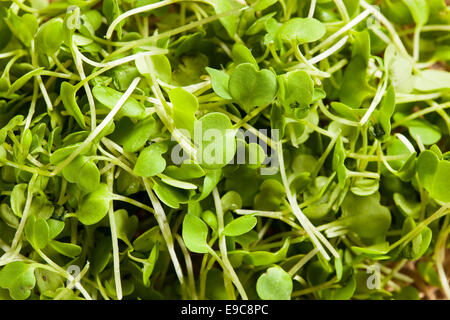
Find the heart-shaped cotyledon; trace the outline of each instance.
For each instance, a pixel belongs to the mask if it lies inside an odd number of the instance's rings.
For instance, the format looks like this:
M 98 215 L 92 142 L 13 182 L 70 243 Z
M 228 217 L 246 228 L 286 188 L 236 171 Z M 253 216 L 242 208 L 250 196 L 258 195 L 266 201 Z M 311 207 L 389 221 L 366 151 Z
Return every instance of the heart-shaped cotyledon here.
M 271 102 L 275 96 L 277 91 L 277 83 L 275 74 L 271 71 L 266 69 L 261 70 L 257 70 L 257 68 L 254 64 L 248 63 L 244 63 L 237 66 L 230 76 L 229 84 L 228 85 L 230 94 L 247 113 L 255 106 L 262 106 Z

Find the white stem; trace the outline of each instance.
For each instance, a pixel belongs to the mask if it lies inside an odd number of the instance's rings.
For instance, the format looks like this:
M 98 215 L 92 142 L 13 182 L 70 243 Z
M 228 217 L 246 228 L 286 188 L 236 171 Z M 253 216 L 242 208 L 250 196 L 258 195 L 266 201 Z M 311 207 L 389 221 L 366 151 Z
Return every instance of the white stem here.
M 154 3 L 136 8 L 135 8 L 124 13 L 118 16 L 109 26 L 105 36 L 106 39 L 110 39 L 115 28 L 119 23 L 130 16 L 149 11 L 168 5 L 178 2 L 182 1 L 180 0 L 166 0 L 155 3 Z
M 443 267 L 443 263 L 445 256 L 445 250 L 446 250 L 445 246 L 443 246 L 438 254 L 438 261 L 436 264 L 440 280 L 442 287 L 447 299 L 450 299 L 450 290 L 449 281 L 446 275 L 445 271 Z
M 311 3 L 308 14 L 308 18 L 312 18 L 314 15 L 316 4 L 316 0 L 311 0 Z
M 173 239 L 172 235 L 164 210 L 161 205 L 158 199 L 154 194 L 151 189 L 147 179 L 144 177 L 143 181 L 151 202 L 154 209 L 154 214 L 157 221 L 160 229 L 165 241 L 173 264 L 178 278 L 181 285 L 184 286 L 184 279 L 181 267 L 175 252 Z
M 350 21 L 343 27 L 337 31 L 311 50 L 311 54 L 312 54 L 318 51 L 327 45 L 332 42 L 341 35 L 350 30 L 370 15 L 371 12 L 369 10 L 365 10 L 360 14 Z
M 311 64 L 314 64 L 328 57 L 338 51 L 347 41 L 349 37 L 350 36 L 346 36 L 341 39 L 335 44 L 331 47 L 325 51 L 309 60 L 307 61 Z
M 412 94 L 396 93 L 396 104 L 413 102 L 427 100 L 434 100 L 440 97 L 442 95 L 441 91 L 436 93 L 424 94 Z
M 348 12 L 347 11 L 345 5 L 342 0 L 333 0 L 335 4 L 338 9 L 338 10 L 344 21 L 344 22 L 348 22 L 349 20 Z
M 191 291 L 191 295 L 194 300 L 198 299 L 195 283 L 195 279 L 192 261 L 191 257 L 188 250 L 185 245 L 181 237 L 177 234 L 175 234 L 175 237 L 182 251 L 185 258 L 185 262 L 188 275 L 190 289 Z
M 421 31 L 425 32 L 434 31 L 449 31 L 450 33 L 450 25 L 426 25 L 428 26 L 423 26 L 421 29 Z
M 108 211 L 108 215 L 110 224 L 111 237 L 113 253 L 114 276 L 115 284 L 117 299 L 121 301 L 123 297 L 120 271 L 120 265 L 119 248 L 118 241 L 117 228 L 114 214 L 113 203 L 112 199 L 110 202 L 110 206 Z M 113 192 L 113 170 L 112 168 L 107 177 L 107 183 L 111 193 Z
M 37 174 L 34 174 L 31 179 L 28 185 L 27 196 L 26 202 L 24 208 L 22 215 L 22 217 L 14 237 L 12 241 L 11 248 L 10 252 L 14 252 L 17 246 L 22 234 L 27 220 L 30 213 L 30 209 L 33 196 L 33 192 L 34 184 L 37 178 Z
M 390 44 L 391 42 L 390 38 L 378 28 L 373 26 L 370 26 L 369 29 L 378 36 L 381 40 L 387 44 Z
M 295 275 L 303 266 L 317 254 L 318 250 L 319 249 L 315 248 L 312 250 L 307 254 L 296 264 L 290 269 L 288 273 L 292 276 L 291 277 Z
M 248 297 L 239 279 L 228 258 L 227 251 L 226 242 L 226 238 L 223 233 L 224 225 L 223 211 L 220 196 L 216 186 L 213 190 L 213 195 L 216 211 L 218 223 L 219 243 L 219 247 L 223 263 L 226 269 L 223 271 L 228 271 L 230 279 L 236 287 L 243 300 L 248 300 Z
M 390 23 L 388 19 L 386 19 L 382 13 L 373 6 L 363 0 L 360 0 L 360 5 L 367 10 L 369 10 L 386 28 L 390 34 L 393 39 L 394 44 L 398 47 L 397 48 L 406 56 L 410 56 L 409 55 L 404 46 L 401 40 L 392 24 Z
M 411 143 L 404 135 L 400 133 L 395 133 L 396 137 L 405 145 L 408 150 L 412 153 L 416 152 L 415 148 L 414 147 Z
M 419 59 L 419 54 L 420 42 L 420 38 L 421 26 L 416 26 L 414 34 L 413 45 L 413 59 L 416 63 Z
M 167 50 L 158 48 L 152 48 L 147 51 L 143 52 L 139 52 L 135 54 L 122 58 L 108 62 L 103 63 L 94 61 L 88 58 L 81 53 L 75 45 L 74 48 L 75 52 L 76 50 L 76 55 L 80 57 L 82 61 L 86 62 L 86 63 L 98 68 L 113 67 L 133 61 L 140 57 L 147 56 L 158 55 L 167 53 Z
M 388 82 L 386 77 L 381 85 L 379 86 L 377 91 L 367 111 L 364 115 L 360 121 L 360 126 L 362 126 L 367 122 L 377 106 L 381 100 L 383 96 L 386 91 L 387 84 Z
M 88 82 L 84 82 L 83 86 L 85 90 L 89 105 L 90 110 L 91 126 L 91 130 L 95 129 L 96 123 L 96 112 L 94 99 Z M 72 50 L 74 55 L 74 59 L 75 65 L 77 69 L 81 79 L 82 80 L 86 79 L 86 77 L 83 66 L 82 61 L 81 61 L 83 56 L 79 50 L 78 49 L 74 42 L 72 44 Z
M 308 218 L 304 215 L 290 189 L 286 174 L 284 165 L 284 161 L 282 149 L 282 143 L 280 140 L 277 147 L 279 164 L 281 177 L 283 182 L 289 203 L 291 207 L 293 213 L 299 221 L 301 226 L 303 227 L 305 231 L 308 235 L 315 246 L 326 260 L 331 259 L 316 236 L 317 233 L 320 233 L 311 223 Z

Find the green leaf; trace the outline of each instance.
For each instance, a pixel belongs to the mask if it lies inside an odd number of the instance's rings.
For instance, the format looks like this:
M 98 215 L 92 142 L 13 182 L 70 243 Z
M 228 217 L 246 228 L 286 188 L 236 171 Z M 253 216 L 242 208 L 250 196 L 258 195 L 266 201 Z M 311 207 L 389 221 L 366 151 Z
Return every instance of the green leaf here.
M 208 229 L 205 223 L 201 219 L 194 215 L 190 214 L 186 214 L 183 221 L 182 232 L 182 237 L 185 244 L 188 249 L 193 252 L 198 253 L 208 253 L 207 235 L 208 237 Z
M 166 162 L 162 155 L 163 153 L 167 152 L 168 148 L 167 144 L 161 143 L 154 143 L 141 151 L 136 162 L 135 166 L 133 170 L 136 175 L 144 177 L 148 177 L 156 175 L 163 172 L 166 166 Z
M 379 190 L 379 180 L 375 179 L 360 178 L 356 178 L 355 180 L 354 178 L 353 184 L 350 190 L 355 194 L 361 196 L 367 196 L 372 194 Z
M 16 184 L 13 189 L 10 196 L 11 208 L 15 215 L 19 217 L 22 217 L 22 215 L 26 200 L 26 196 L 27 184 Z
M 83 198 L 79 207 L 77 211 L 77 216 L 80 222 L 86 225 L 91 225 L 96 223 L 103 219 L 106 215 L 109 209 L 109 205 L 111 198 L 108 188 L 106 184 L 101 183 L 96 190 L 88 194 Z
M 102 11 L 107 20 L 107 21 L 110 25 L 114 19 L 115 20 L 121 13 L 121 11 L 117 0 L 104 0 L 102 3 Z M 122 37 L 122 24 L 124 23 L 122 23 L 116 28 L 119 39 Z
M 339 184 L 340 187 L 343 188 L 345 184 L 346 180 L 348 176 L 347 173 L 347 169 L 345 165 L 345 157 L 346 159 L 345 151 L 342 140 L 342 136 L 339 136 L 336 142 L 332 161 L 332 167 L 337 173 Z
M 313 98 L 314 90 L 314 84 L 311 78 L 307 72 L 302 70 L 299 70 L 294 72 L 289 73 L 281 77 L 281 81 L 282 85 L 279 86 L 279 90 L 278 94 L 283 102 L 283 106 L 288 110 L 299 108 L 304 108 L 308 107 L 311 103 Z
M 353 108 L 359 108 L 364 100 L 372 94 L 373 90 L 368 84 L 367 75 L 367 71 L 370 49 L 370 37 L 368 31 L 363 31 L 356 34 L 352 52 L 352 58 L 345 71 L 341 83 L 342 84 L 339 93 L 339 98 L 341 102 Z
M 450 90 L 450 72 L 445 71 L 441 70 L 422 70 L 418 74 L 414 76 L 414 88 L 419 91 L 426 92 L 446 90 Z
M 187 130 L 191 137 L 194 133 L 194 123 L 196 119 L 195 114 L 199 107 L 197 99 L 194 95 L 188 92 L 181 88 L 177 88 L 170 90 L 168 94 L 173 106 L 172 112 L 174 124 L 178 129 L 182 129 Z
M 350 300 L 353 296 L 355 292 L 357 285 L 355 278 L 352 276 L 350 276 L 347 281 L 344 282 L 341 287 L 334 289 L 325 289 L 322 293 L 323 298 L 329 300 Z
M 382 242 L 370 246 L 364 247 L 352 246 L 351 248 L 355 253 L 362 254 L 370 256 L 375 256 L 384 255 L 388 253 L 389 251 L 389 243 L 387 242 Z
M 208 170 L 203 181 L 203 185 L 199 188 L 201 193 L 197 195 L 194 199 L 196 200 L 194 201 L 200 201 L 207 197 L 218 183 L 221 177 L 221 173 L 222 173 L 220 169 L 216 170 Z
M 251 215 L 246 215 L 233 220 L 224 227 L 223 233 L 227 236 L 238 236 L 246 233 L 253 229 L 257 223 L 257 218 Z
M 132 153 L 136 152 L 142 148 L 151 137 L 156 135 L 159 128 L 158 124 L 152 116 L 148 116 L 148 117 L 135 123 L 130 119 L 126 117 L 120 119 L 117 123 L 113 133 L 112 132 L 111 139 L 124 146 L 123 147 L 125 152 Z
M 414 20 L 417 25 L 422 26 L 426 24 L 428 20 L 429 14 L 429 7 L 427 1 L 428 0 L 403 0 L 403 1 L 409 9 Z
M 394 194 L 393 198 L 396 205 L 403 214 L 407 217 L 411 217 L 415 219 L 419 218 L 420 214 L 421 207 L 420 203 L 413 201 L 410 199 L 405 198 L 405 196 L 400 193 L 394 193 Z
M 224 166 L 233 159 L 236 152 L 235 130 L 233 128 L 230 119 L 224 114 L 216 112 L 212 112 L 205 115 L 195 122 L 195 128 L 196 131 L 194 137 L 200 164 L 203 167 L 207 169 L 218 169 Z
M 266 269 L 266 272 L 259 277 L 257 282 L 256 289 L 259 297 L 264 300 L 290 300 L 292 292 L 293 287 L 293 283 L 290 275 L 281 268 L 277 266 Z
M 285 190 L 282 184 L 278 181 L 274 179 L 267 179 L 260 185 L 259 189 L 259 193 L 255 196 L 254 201 L 254 208 L 258 210 L 264 210 L 269 211 L 278 210 L 282 202 L 282 197 L 285 193 Z
M 25 46 L 30 47 L 33 39 L 38 27 L 38 23 L 36 17 L 32 14 L 27 13 L 22 16 L 19 16 L 10 9 L 9 12 L 9 17 L 6 21 L 11 31 Z
M 380 204 L 380 194 L 377 192 L 369 196 L 361 197 L 348 192 L 342 204 L 342 218 L 343 222 L 349 229 L 357 234 L 364 239 L 376 239 L 384 237 L 391 224 L 391 214 L 388 208 Z M 368 224 L 372 227 L 367 228 Z
M 17 229 L 19 225 L 19 220 L 15 214 L 13 212 L 9 205 L 3 202 L 0 206 L 0 217 L 6 224 L 7 225 L 15 229 Z
M 91 161 L 87 158 L 83 156 L 77 156 L 73 161 L 63 168 L 62 173 L 65 178 L 72 183 L 77 183 L 79 187 L 85 191 L 90 192 L 96 190 L 100 182 L 100 173 L 96 165 Z
M 77 143 L 70 145 L 60 148 L 51 154 L 50 159 L 49 159 L 51 164 L 57 164 L 61 162 L 71 155 L 81 144 L 82 143 Z M 86 153 L 86 151 L 79 153 L 81 154 Z M 87 147 L 85 150 L 88 149 Z
M 276 95 L 277 89 L 276 76 L 272 71 L 264 69 L 259 71 L 257 69 L 252 63 L 244 63 L 237 66 L 233 71 L 230 77 L 228 89 L 231 95 L 248 114 L 254 106 L 263 106 L 271 102 Z
M 145 56 L 138 57 L 135 61 L 135 65 L 139 73 L 145 76 L 150 77 L 151 73 L 155 73 L 158 78 L 167 83 L 171 83 L 172 74 L 172 70 L 170 62 L 166 56 L 162 55 L 149 56 L 151 57 Z
M 219 14 L 239 9 L 243 7 L 242 3 L 235 0 L 208 0 L 208 2 L 214 7 L 216 14 Z M 229 16 L 220 18 L 222 24 L 227 31 L 229 36 L 233 38 L 236 32 L 238 24 L 238 14 L 234 14 Z
M 76 244 L 60 242 L 55 240 L 53 240 L 49 242 L 49 244 L 54 250 L 63 255 L 71 258 L 75 258 L 79 256 L 82 252 L 82 248 Z
M 206 210 L 201 213 L 201 219 L 206 222 L 209 227 L 213 230 L 216 231 L 218 228 L 218 224 L 216 215 L 211 211 L 210 210 Z
M 386 47 L 384 58 L 384 62 L 388 72 L 391 81 L 396 91 L 401 92 L 408 93 L 412 91 L 414 84 L 414 79 L 412 75 L 413 67 L 413 63 L 412 59 L 399 52 L 395 45 L 391 44 Z
M 109 87 L 98 85 L 91 89 L 95 99 L 108 109 L 113 109 L 122 96 L 124 94 Z M 138 118 L 142 116 L 146 108 L 139 102 L 135 98 L 129 97 L 125 102 L 118 112 L 117 115 L 118 118 L 125 116 L 132 118 Z
M 432 237 L 432 233 L 431 228 L 425 227 L 420 234 L 414 237 L 411 241 L 407 243 L 403 246 L 402 255 L 406 258 L 413 261 L 419 259 L 427 250 L 431 242 Z M 402 236 L 404 236 L 414 229 L 416 226 L 416 224 L 412 217 L 410 217 L 404 220 L 402 231 Z
M 72 117 L 74 117 L 79 126 L 84 129 L 86 128 L 84 117 L 77 103 L 76 98 L 76 87 L 72 86 L 69 82 L 63 82 L 61 85 L 61 89 L 60 93 L 61 99 L 66 110 Z
M 27 221 L 27 223 L 25 228 L 25 232 L 27 239 L 32 245 L 34 247 L 41 249 L 45 248 L 49 240 L 49 227 L 45 219 L 41 218 L 35 218 L 34 216 L 30 216 Z
M 49 229 L 49 239 L 51 240 L 55 238 L 63 231 L 65 224 L 63 221 L 61 221 L 54 219 L 48 219 L 47 222 Z
M 138 218 L 134 215 L 129 218 L 128 213 L 125 209 L 121 209 L 114 212 L 115 224 L 116 222 L 117 237 L 126 243 L 129 247 L 133 247 L 130 241 L 134 235 L 137 229 L 138 225 Z
M 60 48 L 63 42 L 63 20 L 59 18 L 55 18 L 48 21 L 40 27 L 36 35 L 35 41 L 36 47 L 36 51 L 40 54 L 49 56 L 53 56 Z
M 143 283 L 146 287 L 150 285 L 150 276 L 152 275 L 154 268 L 159 256 L 159 243 L 156 243 L 151 252 L 143 267 Z
M 6 22 L 6 18 L 8 14 L 6 8 L 0 8 L 0 33 L 3 37 L 0 37 L 0 50 L 2 50 L 9 42 L 11 38 L 12 34 L 11 30 L 8 27 Z
M 206 70 L 207 71 L 211 78 L 211 82 L 214 92 L 219 96 L 225 99 L 233 99 L 228 90 L 229 76 L 226 72 L 223 71 L 207 67 Z
M 386 141 L 390 137 L 391 131 L 391 118 L 394 112 L 395 108 L 395 91 L 393 86 L 391 85 L 387 90 L 385 95 L 381 103 L 380 109 L 373 114 L 377 119 L 382 130 L 379 130 L 380 128 L 377 129 L 380 131 L 375 130 L 375 137 L 382 141 Z
M 147 230 L 134 240 L 132 245 L 133 247 L 136 251 L 149 252 L 154 246 L 157 242 L 159 242 L 163 241 L 162 238 L 159 227 L 155 226 Z
M 8 289 L 11 296 L 14 300 L 23 300 L 27 299 L 31 295 L 31 291 L 34 287 L 36 283 L 36 279 L 34 273 L 34 266 L 20 261 L 13 261 L 4 266 L 0 272 L 0 287 Z
M 242 200 L 238 192 L 233 191 L 229 191 L 223 195 L 221 199 L 222 210 L 225 212 L 230 210 L 231 211 L 242 208 Z
M 186 190 L 173 187 L 163 182 L 156 182 L 156 180 L 153 188 L 156 194 L 160 200 L 168 206 L 176 209 L 180 207 L 180 203 L 187 203 L 191 194 L 192 194 L 193 190 Z
M 407 126 L 412 137 L 419 137 L 421 141 L 424 145 L 431 145 L 436 143 L 440 140 L 442 136 L 439 127 L 433 125 L 427 121 L 423 119 L 419 120 L 411 120 L 403 125 Z
M 258 65 L 249 48 L 248 49 L 245 45 L 238 43 L 237 43 L 233 45 L 232 52 L 231 51 L 233 62 L 234 60 L 235 65 L 238 65 L 244 63 L 250 63 L 256 66 L 258 70 Z
M 6 97 L 10 97 L 10 96 L 21 88 L 30 80 L 35 76 L 40 74 L 43 73 L 44 69 L 45 68 L 41 67 L 30 71 L 23 75 L 12 84 L 9 88 L 6 93 Z
M 179 167 L 171 165 L 166 167 L 164 174 L 171 177 L 175 179 L 183 180 L 187 180 L 199 178 L 203 177 L 205 175 L 205 171 L 201 168 L 201 166 L 195 163 L 189 163 L 183 162 Z
M 287 238 L 284 242 L 283 246 L 275 253 L 266 251 L 256 251 L 248 252 L 243 258 L 243 262 L 250 265 L 257 266 L 264 266 L 276 263 L 283 261 L 286 257 L 289 249 L 290 243 L 290 238 Z
M 51 292 L 56 290 L 64 286 L 64 278 L 60 275 L 58 273 L 43 269 L 36 269 L 35 271 L 35 275 L 37 288 L 42 294 L 46 292 Z
M 325 26 L 322 22 L 314 18 L 292 18 L 281 26 L 278 32 L 282 40 L 289 41 L 295 41 L 299 44 L 307 43 L 316 41 L 323 37 L 326 31 Z
M 272 12 L 258 19 L 250 25 L 250 27 L 246 30 L 245 34 L 248 35 L 255 35 L 262 31 L 264 31 L 267 20 L 271 18 L 276 15 L 276 12 Z M 276 0 L 263 0 L 258 3 L 268 2 L 267 1 L 274 3 L 278 1 Z M 255 6 L 255 10 L 259 10 L 256 8 L 260 5 L 259 4 Z
M 254 6 L 255 10 L 260 11 L 258 10 L 263 10 L 271 6 L 277 2 L 277 0 L 258 0 L 256 5 Z
M 450 162 L 448 161 L 442 160 L 438 162 L 438 164 L 434 176 L 431 189 L 431 196 L 436 199 L 445 202 L 450 202 L 450 190 L 447 186 L 450 178 Z
M 195 184 L 179 180 L 173 178 L 165 175 L 163 174 L 158 174 L 158 176 L 161 180 L 162 181 L 168 185 L 178 188 L 183 189 L 191 190 L 199 188 Z
M 437 155 L 433 152 L 428 150 L 424 150 L 426 151 L 421 152 L 418 158 L 417 163 L 417 170 L 420 182 L 424 188 L 430 191 L 432 189 L 434 177 L 439 163 L 439 159 Z

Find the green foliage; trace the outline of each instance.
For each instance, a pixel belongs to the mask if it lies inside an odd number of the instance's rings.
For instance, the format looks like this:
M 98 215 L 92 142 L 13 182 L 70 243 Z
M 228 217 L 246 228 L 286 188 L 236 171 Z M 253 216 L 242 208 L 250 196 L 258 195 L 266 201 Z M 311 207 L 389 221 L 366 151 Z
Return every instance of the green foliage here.
M 388 0 L 380 1 L 208 0 L 180 1 L 130 0 L 78 1 L 17 0 L 0 2 L 0 299 L 60 300 L 235 299 L 330 300 L 417 299 L 423 296 L 404 269 L 404 264 L 413 260 L 422 281 L 446 291 L 442 253 L 448 246 L 450 190 L 449 108 L 450 12 L 445 0 Z M 82 271 L 73 284 L 74 269 Z
M 258 278 L 257 285 L 256 289 L 260 298 L 264 300 L 290 300 L 291 295 L 293 286 L 292 280 L 288 273 L 287 273 L 282 269 L 277 266 L 266 269 L 268 270 Z

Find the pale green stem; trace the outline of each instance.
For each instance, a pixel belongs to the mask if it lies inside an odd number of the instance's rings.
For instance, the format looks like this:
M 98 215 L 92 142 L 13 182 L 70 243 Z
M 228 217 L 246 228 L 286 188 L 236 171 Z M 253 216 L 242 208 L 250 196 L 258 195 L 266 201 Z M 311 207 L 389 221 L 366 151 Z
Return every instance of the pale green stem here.
M 311 0 L 310 9 L 309 7 L 308 16 L 306 17 L 311 18 L 315 15 L 314 14 L 316 5 L 316 0 Z
M 188 279 L 191 293 L 192 299 L 197 300 L 198 298 L 195 283 L 195 279 L 191 257 L 181 237 L 177 234 L 175 234 L 175 237 L 182 251 L 185 258 L 186 267 L 188 275 Z
M 117 228 L 114 213 L 113 205 L 113 201 L 111 199 L 109 207 L 108 214 L 110 226 L 111 238 L 112 244 L 113 256 L 114 276 L 116 293 L 118 301 L 123 299 L 120 270 L 120 266 L 119 247 L 118 241 Z M 114 179 L 113 175 L 114 167 L 107 173 L 107 184 L 109 189 L 112 194 L 113 191 L 113 185 Z
M 315 248 L 312 250 L 307 254 L 292 267 L 288 272 L 292 278 L 307 262 L 308 262 L 317 254 L 318 250 L 319 249 Z
M 421 26 L 417 25 L 415 29 L 413 41 L 413 59 L 416 63 L 419 59 L 420 47 L 420 38 Z
M 38 175 L 34 174 L 31 178 L 28 184 L 27 197 L 20 222 L 14 237 L 12 241 L 11 250 L 14 251 L 17 247 L 18 244 L 20 240 L 28 218 L 31 211 L 30 210 L 34 189 L 34 184 L 36 180 Z
M 298 205 L 298 204 L 290 189 L 284 165 L 284 161 L 282 149 L 282 145 L 281 141 L 277 144 L 278 158 L 281 176 L 287 197 L 293 213 L 299 221 L 301 226 L 303 227 L 308 235 L 315 246 L 320 252 L 325 259 L 329 260 L 331 258 L 329 256 L 318 239 L 319 236 L 323 243 L 330 251 L 335 257 L 339 257 L 339 255 L 336 251 L 331 245 L 325 237 L 317 230 L 303 213 Z
M 241 283 L 230 262 L 228 258 L 227 251 L 225 234 L 224 236 L 223 232 L 224 226 L 224 222 L 223 211 L 220 196 L 217 188 L 213 188 L 213 196 L 215 205 L 218 224 L 219 244 L 220 251 L 222 260 L 225 267 L 228 272 L 228 275 L 236 287 L 243 300 L 248 300 L 247 295 Z
M 343 27 L 334 33 L 311 50 L 310 53 L 313 54 L 317 52 L 328 45 L 332 43 L 332 42 L 343 34 L 352 29 L 358 24 L 365 19 L 370 15 L 370 11 L 369 10 L 365 10 L 360 14 L 356 17 L 350 21 Z
M 150 200 L 154 209 L 154 215 L 158 223 L 160 229 L 165 241 L 173 264 L 175 269 L 176 274 L 181 285 L 184 286 L 184 279 L 181 267 L 175 252 L 173 239 L 171 230 L 169 225 L 164 211 L 157 197 L 156 197 L 151 189 L 149 182 L 145 177 L 143 180 L 145 188 L 150 198 Z

